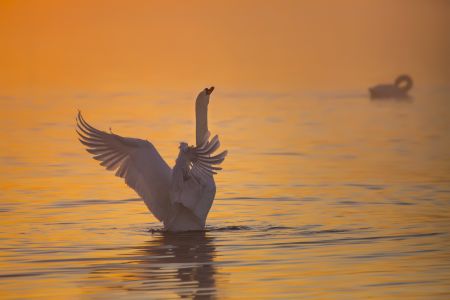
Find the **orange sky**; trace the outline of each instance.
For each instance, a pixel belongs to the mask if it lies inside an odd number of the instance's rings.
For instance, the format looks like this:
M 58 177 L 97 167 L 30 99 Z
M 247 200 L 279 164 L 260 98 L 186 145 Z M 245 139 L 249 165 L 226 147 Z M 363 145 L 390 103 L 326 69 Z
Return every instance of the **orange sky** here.
M 19 94 L 38 94 L 50 91 L 76 92 L 89 90 L 153 90 L 188 89 L 213 83 L 218 86 L 253 90 L 354 88 L 392 79 L 397 74 L 407 72 L 423 85 L 441 85 L 450 83 L 450 3 L 445 1 L 34 1 L 0 0 L 0 88 L 3 97 Z

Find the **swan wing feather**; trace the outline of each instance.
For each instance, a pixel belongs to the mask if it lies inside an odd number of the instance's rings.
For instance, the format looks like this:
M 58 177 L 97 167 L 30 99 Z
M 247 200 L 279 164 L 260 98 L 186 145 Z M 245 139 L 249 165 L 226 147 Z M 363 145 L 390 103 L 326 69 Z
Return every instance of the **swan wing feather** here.
M 116 171 L 115 175 L 124 179 L 126 184 L 133 189 L 144 201 L 149 209 L 158 220 L 162 221 L 168 216 L 170 207 L 169 196 L 169 191 L 171 176 L 171 169 L 162 158 L 154 146 L 149 142 L 145 140 L 133 138 L 128 138 L 98 130 L 87 123 L 79 112 L 77 118 L 77 132 L 81 143 L 86 146 L 86 150 L 108 170 L 112 171 Z
M 210 133 L 211 132 L 207 131 L 202 141 L 201 145 L 193 148 L 191 154 L 191 164 L 189 173 L 198 181 L 204 179 L 218 173 L 216 171 L 222 170 L 222 168 L 212 165 L 218 165 L 222 163 L 227 155 L 227 151 L 224 151 L 217 155 L 211 156 L 220 146 L 220 142 L 218 136 L 216 135 L 209 141 Z

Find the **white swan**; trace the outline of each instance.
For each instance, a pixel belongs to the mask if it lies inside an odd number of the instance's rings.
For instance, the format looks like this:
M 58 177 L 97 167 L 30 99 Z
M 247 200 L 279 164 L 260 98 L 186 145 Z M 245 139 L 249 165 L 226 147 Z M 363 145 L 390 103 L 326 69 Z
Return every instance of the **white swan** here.
M 395 80 L 394 84 L 383 84 L 379 85 L 369 88 L 370 95 L 372 99 L 393 98 L 400 99 L 404 99 L 409 98 L 408 91 L 412 88 L 413 84 L 412 78 L 407 75 L 401 75 Z
M 158 220 L 162 221 L 166 230 L 175 231 L 203 230 L 207 216 L 215 196 L 216 188 L 213 176 L 221 168 L 214 166 L 222 163 L 225 158 L 227 151 L 211 156 L 219 147 L 220 143 L 217 135 L 209 140 L 210 135 L 207 123 L 207 113 L 210 95 L 215 87 L 211 87 L 201 91 L 196 100 L 196 147 L 181 142 L 179 147 L 180 151 L 173 170 L 168 166 L 156 149 L 149 141 L 133 138 L 128 138 L 98 130 L 87 123 L 79 112 L 77 118 L 77 132 L 80 136 L 80 142 L 86 146 L 88 152 L 94 155 L 94 159 L 101 161 L 101 165 L 108 170 L 117 170 L 115 175 L 124 178 L 127 185 L 136 191 L 143 199 L 148 208 Z

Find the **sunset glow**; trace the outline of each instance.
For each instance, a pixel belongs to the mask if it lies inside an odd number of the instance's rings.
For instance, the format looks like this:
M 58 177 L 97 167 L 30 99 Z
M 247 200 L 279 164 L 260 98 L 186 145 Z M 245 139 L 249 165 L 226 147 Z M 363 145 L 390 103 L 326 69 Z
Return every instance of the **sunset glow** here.
M 269 298 L 276 299 L 369 299 L 443 299 L 448 298 L 450 249 L 449 237 L 450 197 L 450 1 L 437 1 L 35 1 L 0 0 L 0 215 L 0 286 L 0 299 L 119 299 L 176 298 L 207 294 L 213 299 Z M 230 151 L 221 171 L 215 178 L 218 188 L 205 235 L 193 238 L 200 254 L 189 257 L 191 248 L 185 239 L 175 248 L 176 239 L 150 231 L 160 225 L 131 188 L 90 158 L 74 133 L 78 108 L 94 127 L 124 136 L 151 140 L 170 167 L 176 162 L 179 142 L 195 143 L 194 100 L 200 90 L 215 85 L 209 108 L 209 131 L 220 136 L 221 147 Z M 367 87 L 382 83 L 391 84 L 399 74 L 410 74 L 415 82 L 410 101 L 370 101 Z

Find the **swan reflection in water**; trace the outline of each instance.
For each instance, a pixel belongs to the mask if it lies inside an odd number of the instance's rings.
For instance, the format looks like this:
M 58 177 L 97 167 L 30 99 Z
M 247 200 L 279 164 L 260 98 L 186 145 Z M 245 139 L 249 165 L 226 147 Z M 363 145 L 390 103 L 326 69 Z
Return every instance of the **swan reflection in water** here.
M 182 298 L 197 299 L 216 299 L 216 269 L 213 262 L 215 255 L 215 247 L 213 243 L 213 238 L 208 236 L 205 232 L 200 231 L 192 232 L 179 233 L 159 232 L 160 235 L 149 241 L 143 246 L 139 247 L 133 258 L 136 269 L 132 277 L 141 283 L 138 287 L 134 286 L 132 290 L 137 290 L 143 291 L 147 290 L 172 291 Z

